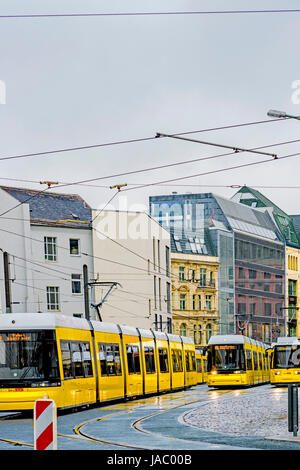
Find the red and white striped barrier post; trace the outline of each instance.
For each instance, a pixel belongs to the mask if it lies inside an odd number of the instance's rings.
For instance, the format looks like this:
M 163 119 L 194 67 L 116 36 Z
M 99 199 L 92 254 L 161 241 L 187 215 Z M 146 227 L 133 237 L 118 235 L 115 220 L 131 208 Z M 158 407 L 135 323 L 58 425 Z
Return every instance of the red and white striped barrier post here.
M 56 406 L 54 401 L 50 399 L 40 399 L 35 401 L 34 412 L 34 450 L 57 450 L 57 423 Z

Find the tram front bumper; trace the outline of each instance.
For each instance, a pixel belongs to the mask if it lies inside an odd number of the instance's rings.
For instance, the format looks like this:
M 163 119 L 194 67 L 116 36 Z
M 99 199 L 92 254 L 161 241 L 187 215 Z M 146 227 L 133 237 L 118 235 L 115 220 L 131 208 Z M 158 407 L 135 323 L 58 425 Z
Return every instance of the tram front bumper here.
M 227 386 L 232 385 L 236 386 L 241 385 L 247 385 L 247 377 L 245 373 L 211 373 L 208 378 L 208 386 Z
M 270 383 L 276 385 L 282 385 L 292 383 L 300 383 L 300 370 L 295 370 L 297 371 L 272 371 L 271 374 L 270 379 Z
M 17 411 L 34 410 L 34 405 L 36 400 L 46 398 L 54 398 L 53 390 L 45 389 L 34 390 L 30 388 L 22 388 L 18 389 L 10 389 L 0 390 L 0 411 Z

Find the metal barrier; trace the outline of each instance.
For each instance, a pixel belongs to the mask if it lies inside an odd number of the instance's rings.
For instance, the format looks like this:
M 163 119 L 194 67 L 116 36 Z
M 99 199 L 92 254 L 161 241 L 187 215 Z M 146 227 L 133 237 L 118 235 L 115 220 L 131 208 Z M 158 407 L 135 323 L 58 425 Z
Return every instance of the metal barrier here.
M 293 436 L 297 436 L 298 428 L 298 384 L 289 384 L 288 387 L 288 430 L 289 432 L 293 432 Z

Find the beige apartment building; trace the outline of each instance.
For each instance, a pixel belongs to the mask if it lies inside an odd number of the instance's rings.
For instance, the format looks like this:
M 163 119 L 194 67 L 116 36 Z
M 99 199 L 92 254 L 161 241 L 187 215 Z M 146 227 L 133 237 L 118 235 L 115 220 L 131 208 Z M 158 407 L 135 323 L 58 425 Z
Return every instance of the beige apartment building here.
M 171 257 L 172 287 L 173 333 L 188 336 L 192 338 L 197 346 L 203 346 L 207 345 L 210 336 L 218 333 L 219 329 L 218 298 L 218 269 L 220 264 L 217 257 L 197 254 L 179 253 L 172 252 Z
M 96 304 L 100 303 L 110 288 L 112 282 L 117 283 L 112 289 L 100 309 L 101 316 L 103 321 L 162 331 L 171 332 L 172 319 L 171 304 L 170 240 L 170 233 L 166 230 L 145 212 L 104 210 L 105 211 L 93 211 L 94 278 L 97 283 L 93 288 L 93 294 Z

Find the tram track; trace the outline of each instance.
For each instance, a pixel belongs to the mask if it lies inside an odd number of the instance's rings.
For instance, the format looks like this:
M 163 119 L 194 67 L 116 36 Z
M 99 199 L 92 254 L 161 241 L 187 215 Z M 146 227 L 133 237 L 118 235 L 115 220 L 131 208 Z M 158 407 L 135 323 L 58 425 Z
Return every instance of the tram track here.
M 58 437 L 65 439 L 76 440 L 80 440 L 96 444 L 100 446 L 114 446 L 120 449 L 143 450 L 148 450 L 152 447 L 141 445 L 133 444 L 116 440 L 108 439 L 104 437 L 98 437 L 86 431 L 84 428 L 93 423 L 99 423 L 113 418 L 119 415 L 134 413 L 142 401 L 138 400 L 136 402 L 132 402 L 130 407 L 121 411 L 116 408 L 116 411 L 84 421 L 76 425 L 73 428 L 74 435 L 68 434 L 58 433 Z M 198 397 L 190 400 L 184 398 L 184 396 L 179 396 L 176 399 L 173 395 L 170 399 L 179 401 L 184 399 L 184 403 L 176 404 L 166 403 L 166 408 L 153 412 L 147 414 L 128 423 L 128 426 L 138 432 L 148 436 L 151 436 L 155 439 L 164 439 L 170 441 L 177 440 L 173 437 L 165 436 L 157 432 L 150 431 L 143 428 L 143 423 L 148 420 L 155 417 L 177 409 L 183 408 L 190 405 L 203 403 L 209 400 L 207 394 L 202 397 Z M 33 444 L 20 440 L 12 439 L 4 437 L 0 438 L 0 442 L 10 444 L 15 447 L 25 447 L 34 448 Z M 218 397 L 225 393 L 226 397 L 235 393 L 233 390 L 211 390 L 211 392 L 216 392 Z M 148 402 L 146 398 L 143 402 L 144 405 L 151 404 L 151 398 Z M 101 409 L 105 412 L 105 406 Z M 168 397 L 164 396 L 164 398 L 168 400 Z M 0 421 L 5 419 L 3 416 Z
M 110 417 L 114 417 L 117 414 L 123 414 L 128 413 L 128 410 L 116 413 L 112 413 L 103 417 L 99 418 L 99 417 L 89 420 L 80 424 L 74 428 L 74 432 L 89 441 L 97 443 L 104 445 L 112 445 L 117 446 L 121 448 L 145 450 L 149 450 L 149 446 L 135 446 L 123 443 L 96 437 L 90 435 L 82 430 L 83 427 L 93 422 L 99 422 L 104 420 Z M 185 401 L 185 403 L 173 406 L 170 406 L 166 409 L 155 412 L 150 413 L 132 422 L 130 426 L 137 431 L 146 435 L 155 437 L 156 438 L 163 438 L 170 441 L 174 441 L 175 438 L 170 437 L 161 435 L 161 434 L 150 431 L 143 429 L 141 424 L 145 421 L 159 415 L 190 405 L 195 404 L 200 402 L 201 400 L 197 399 L 195 400 Z M 227 393 L 231 394 L 233 392 L 230 390 L 226 391 L 222 391 L 222 393 Z M 207 399 L 205 397 L 205 402 Z

